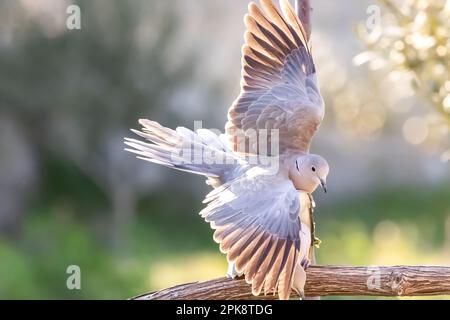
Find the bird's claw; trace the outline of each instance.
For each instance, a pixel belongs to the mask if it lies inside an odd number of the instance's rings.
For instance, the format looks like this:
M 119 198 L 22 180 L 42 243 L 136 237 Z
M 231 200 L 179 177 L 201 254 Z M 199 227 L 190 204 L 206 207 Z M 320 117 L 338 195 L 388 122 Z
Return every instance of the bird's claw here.
M 227 273 L 227 278 L 234 280 L 240 277 L 241 276 L 236 269 L 236 267 L 234 263 L 229 262 Z

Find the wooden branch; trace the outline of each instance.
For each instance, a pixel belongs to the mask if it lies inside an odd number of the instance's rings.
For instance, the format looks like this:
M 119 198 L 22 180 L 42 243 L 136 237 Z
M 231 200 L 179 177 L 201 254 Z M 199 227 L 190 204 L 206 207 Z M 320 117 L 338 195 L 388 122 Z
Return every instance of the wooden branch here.
M 305 29 L 307 37 L 307 41 L 309 41 L 311 36 L 312 29 L 311 22 L 311 13 L 312 9 L 310 4 L 310 0 L 296 0 L 295 2 L 296 12 L 300 19 Z
M 384 267 L 354 267 L 332 266 L 312 266 L 307 271 L 306 296 L 418 296 L 441 295 L 450 295 L 450 267 L 438 266 L 406 266 Z M 254 297 L 251 293 L 250 286 L 243 280 L 233 280 L 224 278 L 214 280 L 185 284 L 136 297 L 135 300 L 257 300 L 272 300 L 278 298 L 273 295 Z

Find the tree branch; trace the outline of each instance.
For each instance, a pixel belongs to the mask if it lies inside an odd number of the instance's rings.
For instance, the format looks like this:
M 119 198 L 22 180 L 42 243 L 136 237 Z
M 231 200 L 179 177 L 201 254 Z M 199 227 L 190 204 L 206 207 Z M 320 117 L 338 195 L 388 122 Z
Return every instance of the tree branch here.
M 307 37 L 307 41 L 309 42 L 311 35 L 312 30 L 311 21 L 311 13 L 312 9 L 310 4 L 310 0 L 296 0 L 295 3 L 296 12 L 302 23 L 306 32 Z
M 441 295 L 450 295 L 450 267 L 438 266 L 406 266 L 384 267 L 354 267 L 332 266 L 312 266 L 307 271 L 306 296 L 418 296 Z M 135 300 L 248 300 L 252 299 L 259 300 L 270 300 L 278 298 L 273 295 L 254 297 L 251 293 L 250 286 L 243 280 L 233 280 L 224 278 L 207 281 L 185 284 L 155 292 L 146 294 L 133 298 Z

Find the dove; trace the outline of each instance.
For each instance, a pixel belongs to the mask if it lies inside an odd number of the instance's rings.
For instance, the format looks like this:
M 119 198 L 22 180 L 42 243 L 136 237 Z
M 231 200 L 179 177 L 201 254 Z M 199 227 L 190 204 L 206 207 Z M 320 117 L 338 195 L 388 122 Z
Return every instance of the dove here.
M 309 153 L 312 141 L 325 116 L 325 106 L 320 91 L 308 36 L 295 10 L 287 0 L 279 0 L 279 7 L 270 0 L 261 0 L 259 6 L 251 1 L 244 19 L 246 28 L 244 45 L 242 49 L 241 91 L 229 110 L 224 134 L 218 135 L 207 129 L 192 130 L 182 127 L 173 130 L 151 120 L 140 120 L 141 130 L 131 130 L 140 137 L 135 139 L 126 138 L 127 151 L 134 153 L 140 159 L 178 170 L 204 176 L 213 190 L 204 199 L 205 208 L 199 214 L 215 230 L 213 237 L 227 258 L 229 265 L 228 275 L 233 278 L 243 276 L 252 289 L 254 295 L 277 293 L 280 299 L 289 299 L 293 289 L 303 298 L 306 279 L 306 268 L 311 264 L 314 227 L 310 212 L 313 206 L 310 195 L 320 187 L 327 191 L 326 183 L 330 168 L 326 160 L 321 156 Z

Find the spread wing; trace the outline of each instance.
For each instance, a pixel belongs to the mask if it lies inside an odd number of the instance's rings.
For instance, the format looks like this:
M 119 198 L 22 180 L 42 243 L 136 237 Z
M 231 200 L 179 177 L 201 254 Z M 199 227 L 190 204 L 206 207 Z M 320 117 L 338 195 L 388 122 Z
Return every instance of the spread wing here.
M 239 273 L 244 273 L 246 281 L 252 284 L 253 294 L 259 295 L 263 289 L 264 293 L 273 292 L 278 292 L 281 299 L 288 299 L 290 295 L 295 267 L 298 260 L 301 245 L 300 236 L 301 223 L 299 217 L 300 202 L 298 194 L 289 178 L 278 175 L 269 175 L 260 168 L 253 168 L 241 177 L 211 192 L 206 198 L 207 207 L 200 213 L 215 231 L 214 240 L 219 243 L 221 251 L 226 254 L 229 262 L 234 262 Z
M 308 153 L 312 138 L 324 118 L 324 104 L 318 86 L 315 67 L 305 31 L 299 19 L 288 0 L 280 0 L 282 15 L 271 0 L 261 0 L 262 12 L 254 2 L 249 5 L 249 13 L 245 17 L 245 22 L 247 29 L 245 36 L 246 43 L 243 47 L 241 93 L 229 110 L 228 119 L 226 130 L 234 151 L 253 154 L 261 154 L 266 148 L 271 156 L 278 151 L 274 149 L 279 138 L 279 153 L 284 153 L 290 150 L 302 153 Z M 261 129 L 266 129 L 267 135 L 261 135 Z M 263 148 L 262 143 L 268 144 Z

